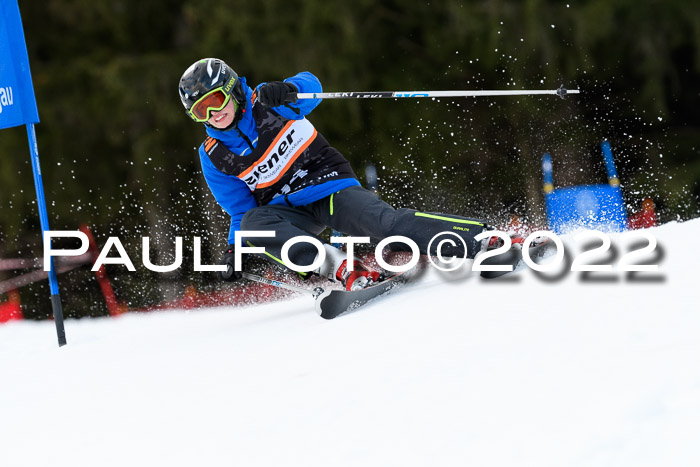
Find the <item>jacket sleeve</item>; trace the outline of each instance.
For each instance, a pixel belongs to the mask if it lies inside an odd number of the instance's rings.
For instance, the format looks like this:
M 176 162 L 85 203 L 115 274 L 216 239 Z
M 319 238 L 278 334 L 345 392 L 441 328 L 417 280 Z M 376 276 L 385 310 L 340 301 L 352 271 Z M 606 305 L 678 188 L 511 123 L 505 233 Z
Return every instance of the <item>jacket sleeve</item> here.
M 231 222 L 228 239 L 229 244 L 233 244 L 235 232 L 240 230 L 240 223 L 243 216 L 247 211 L 257 206 L 257 202 L 245 183 L 234 175 L 225 174 L 214 167 L 202 145 L 199 149 L 199 152 L 203 175 L 209 187 L 211 192 L 218 203 L 231 217 Z
M 272 108 L 277 114 L 287 119 L 294 120 L 300 120 L 310 113 L 315 107 L 319 105 L 322 99 L 301 99 L 296 102 Z M 322 92 L 322 86 L 317 77 L 308 71 L 304 71 L 283 81 L 294 84 L 297 88 L 299 93 L 318 93 Z M 266 83 L 261 83 L 257 88 L 258 90 L 261 85 Z

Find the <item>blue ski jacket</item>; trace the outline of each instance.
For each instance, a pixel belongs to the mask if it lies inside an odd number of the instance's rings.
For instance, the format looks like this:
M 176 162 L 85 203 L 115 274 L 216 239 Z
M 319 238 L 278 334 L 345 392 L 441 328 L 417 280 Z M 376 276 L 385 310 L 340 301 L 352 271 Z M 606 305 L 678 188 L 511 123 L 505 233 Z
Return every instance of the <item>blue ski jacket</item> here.
M 321 99 L 302 99 L 294 103 L 268 109 L 257 101 L 257 91 L 264 83 L 259 84 L 254 92 L 246 83 L 245 78 L 240 77 L 241 83 L 246 93 L 246 106 L 240 119 L 234 127 L 224 131 L 206 126 L 208 137 L 198 149 L 204 178 L 216 200 L 231 217 L 228 241 L 234 244 L 234 233 L 240 229 L 241 219 L 247 211 L 262 204 L 284 204 L 292 206 L 303 206 L 326 197 L 345 188 L 360 185 L 348 163 L 336 149 L 330 148 L 327 142 L 305 118 L 321 101 Z M 313 140 L 303 145 L 282 170 L 291 173 L 283 180 L 281 175 L 265 184 L 256 178 L 252 182 L 245 179 L 249 173 L 264 177 L 275 160 L 270 161 L 270 152 L 285 150 L 287 138 L 291 147 L 294 121 L 298 121 L 297 135 L 305 130 L 313 132 Z M 317 93 L 323 91 L 319 80 L 310 72 L 302 72 L 284 80 L 295 85 L 300 93 Z M 267 194 L 261 195 L 256 187 L 270 185 Z M 319 167 L 324 158 L 332 160 L 326 167 Z M 273 141 L 269 135 L 271 127 L 274 131 L 273 136 L 278 135 Z M 227 170 L 232 163 L 234 160 L 239 167 Z M 317 177 L 305 177 L 311 170 Z M 268 194 L 271 189 L 276 190 L 274 195 Z M 267 146 L 258 148 L 259 143 Z M 241 167 L 248 169 L 242 172 Z M 225 148 L 218 147 L 221 143 Z

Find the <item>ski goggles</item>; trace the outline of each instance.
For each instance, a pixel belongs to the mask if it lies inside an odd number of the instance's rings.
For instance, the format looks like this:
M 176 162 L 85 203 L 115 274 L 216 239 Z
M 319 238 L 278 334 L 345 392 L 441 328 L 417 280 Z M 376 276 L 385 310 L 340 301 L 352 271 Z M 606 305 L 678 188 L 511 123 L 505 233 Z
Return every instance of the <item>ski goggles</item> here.
M 223 88 L 218 88 L 208 92 L 193 104 L 188 113 L 193 120 L 200 123 L 207 122 L 211 117 L 211 112 L 222 110 L 228 103 L 231 98 L 231 94 L 225 93 Z M 234 106 L 234 114 L 238 111 L 238 105 L 234 98 L 233 102 Z

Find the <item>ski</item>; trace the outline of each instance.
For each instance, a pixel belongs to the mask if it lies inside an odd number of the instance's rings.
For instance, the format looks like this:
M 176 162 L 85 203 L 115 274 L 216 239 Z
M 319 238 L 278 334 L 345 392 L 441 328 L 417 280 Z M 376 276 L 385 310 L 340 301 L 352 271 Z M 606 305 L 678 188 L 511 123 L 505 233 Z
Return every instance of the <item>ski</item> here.
M 245 272 L 241 275 L 247 279 L 297 292 L 309 294 L 315 299 L 315 309 L 318 315 L 327 320 L 333 319 L 341 315 L 358 309 L 379 298 L 394 292 L 416 277 L 416 268 L 404 273 L 398 274 L 363 289 L 350 291 L 339 289 L 333 289 L 325 290 L 320 287 L 309 289 L 262 277 Z M 492 279 L 523 270 L 524 262 L 521 249 L 517 244 L 511 249 L 504 253 L 487 259 L 481 264 L 488 265 L 513 265 L 513 271 L 481 271 L 481 278 Z M 543 243 L 532 245 L 529 250 L 530 256 L 535 261 L 546 256 L 552 247 L 556 247 L 555 242 L 545 241 Z
M 402 286 L 409 282 L 412 275 L 408 273 L 403 273 L 389 278 L 383 281 L 360 290 L 350 291 L 335 289 L 325 291 L 316 298 L 315 308 L 317 313 L 323 318 L 329 320 L 347 312 L 353 311 L 382 296 L 392 293 Z

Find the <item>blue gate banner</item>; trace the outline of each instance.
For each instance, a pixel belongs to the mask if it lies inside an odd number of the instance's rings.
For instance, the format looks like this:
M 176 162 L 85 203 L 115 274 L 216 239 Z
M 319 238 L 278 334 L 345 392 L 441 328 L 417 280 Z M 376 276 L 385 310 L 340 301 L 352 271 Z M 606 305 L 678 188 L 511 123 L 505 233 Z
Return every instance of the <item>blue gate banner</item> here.
M 39 122 L 38 112 L 33 87 L 23 29 L 17 0 L 0 0 L 0 129 L 26 124 Z

